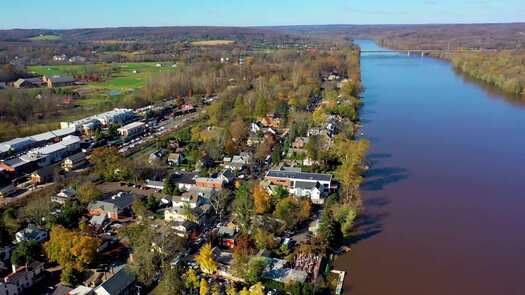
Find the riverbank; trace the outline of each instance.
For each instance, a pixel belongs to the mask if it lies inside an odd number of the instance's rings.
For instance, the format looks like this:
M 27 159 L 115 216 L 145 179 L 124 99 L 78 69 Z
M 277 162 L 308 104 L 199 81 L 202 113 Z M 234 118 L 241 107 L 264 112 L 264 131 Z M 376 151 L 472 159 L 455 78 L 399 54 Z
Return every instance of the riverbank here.
M 525 50 L 501 50 L 497 51 L 492 50 L 465 52 L 434 53 L 429 56 L 448 61 L 454 66 L 454 68 L 472 78 L 496 87 L 517 98 L 525 101 Z M 399 49 L 401 48 L 387 46 L 387 48 L 394 49 Z

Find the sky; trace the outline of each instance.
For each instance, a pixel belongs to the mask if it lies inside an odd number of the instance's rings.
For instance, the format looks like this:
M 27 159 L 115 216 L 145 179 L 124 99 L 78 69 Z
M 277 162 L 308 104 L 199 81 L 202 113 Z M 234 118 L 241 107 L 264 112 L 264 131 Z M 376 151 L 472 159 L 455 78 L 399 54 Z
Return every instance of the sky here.
M 263 26 L 286 25 L 347 24 L 413 24 L 436 23 L 470 23 L 525 22 L 525 0 L 95 0 L 83 1 L 61 0 L 0 0 L 0 29 L 25 28 L 35 28 L 56 29 L 137 26 Z

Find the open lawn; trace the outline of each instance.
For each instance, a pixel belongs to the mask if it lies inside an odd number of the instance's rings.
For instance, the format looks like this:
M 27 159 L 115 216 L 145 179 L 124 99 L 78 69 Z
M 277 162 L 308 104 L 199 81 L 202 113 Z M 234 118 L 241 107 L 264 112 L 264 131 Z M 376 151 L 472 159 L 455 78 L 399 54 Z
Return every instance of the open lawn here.
M 235 43 L 235 41 L 231 40 L 204 40 L 200 41 L 196 41 L 192 42 L 192 45 L 197 46 L 213 46 L 230 45 Z
M 29 67 L 29 71 L 41 75 L 62 75 L 66 74 L 75 75 L 79 75 L 90 71 L 99 72 L 111 72 L 110 77 L 104 81 L 100 82 L 95 82 L 89 83 L 89 87 L 103 90 L 107 90 L 108 93 L 112 91 L 123 92 L 143 87 L 146 81 L 151 75 L 162 72 L 174 70 L 172 67 L 173 63 L 143 62 L 138 63 L 122 63 L 100 64 L 78 65 L 59 65 L 37 66 Z M 159 63 L 163 66 L 158 67 Z
M 37 36 L 36 36 L 29 38 L 29 40 L 34 41 L 56 41 L 61 39 L 62 37 L 59 35 L 39 35 Z
M 105 110 L 121 104 L 131 98 L 136 91 L 142 88 L 151 76 L 161 72 L 174 71 L 173 62 L 140 62 L 136 63 L 117 63 L 74 65 L 50 65 L 32 66 L 28 68 L 28 71 L 40 75 L 81 75 L 94 72 L 105 73 L 103 76 L 109 76 L 100 82 L 90 82 L 86 85 L 76 86 L 71 87 L 81 93 L 81 99 L 77 99 L 75 102 L 81 109 L 88 112 L 96 110 Z

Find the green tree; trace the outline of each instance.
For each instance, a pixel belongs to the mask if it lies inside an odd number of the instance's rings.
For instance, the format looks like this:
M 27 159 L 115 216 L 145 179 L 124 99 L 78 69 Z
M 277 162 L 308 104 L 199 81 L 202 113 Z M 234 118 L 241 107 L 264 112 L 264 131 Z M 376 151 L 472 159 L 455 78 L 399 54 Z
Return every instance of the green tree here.
M 199 288 L 199 280 L 196 272 L 192 268 L 188 268 L 188 269 L 186 272 L 183 277 L 184 279 L 184 284 L 186 288 L 192 290 L 197 290 L 195 289 Z
M 102 193 L 93 182 L 84 182 L 77 187 L 76 192 L 77 197 L 80 202 L 85 205 L 93 201 L 98 200 L 102 197 Z
M 17 244 L 15 249 L 11 255 L 11 263 L 15 265 L 20 266 L 33 261 L 37 259 L 41 254 L 42 250 L 38 242 L 34 241 L 22 241 Z
M 182 294 L 182 290 L 184 289 L 184 283 L 181 277 L 179 270 L 175 268 L 167 268 L 164 272 L 163 278 L 161 280 L 158 285 L 155 289 L 153 293 L 158 295 L 171 294 L 175 295 Z
M 235 196 L 234 206 L 235 220 L 239 223 L 242 233 L 247 233 L 251 226 L 251 221 L 254 214 L 254 210 L 253 203 L 250 197 L 249 187 L 247 183 L 243 183 L 236 191 Z

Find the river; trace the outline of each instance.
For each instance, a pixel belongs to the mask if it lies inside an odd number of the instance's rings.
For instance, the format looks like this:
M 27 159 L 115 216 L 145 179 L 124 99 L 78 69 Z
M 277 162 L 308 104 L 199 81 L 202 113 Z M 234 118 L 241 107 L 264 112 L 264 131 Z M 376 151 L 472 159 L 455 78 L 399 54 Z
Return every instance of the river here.
M 408 56 L 401 54 L 363 54 L 361 62 L 363 83 L 365 87 L 362 115 L 364 136 L 372 142 L 369 158 L 371 166 L 363 185 L 365 212 L 352 239 L 352 252 L 337 259 L 336 268 L 346 270 L 345 294 L 361 295 L 370 294 L 437 294 L 525 294 L 523 283 L 525 276 L 525 108 L 519 104 L 513 103 L 496 91 L 491 91 L 459 75 L 448 62 L 425 57 Z M 374 42 L 358 41 L 362 49 L 381 49 Z

